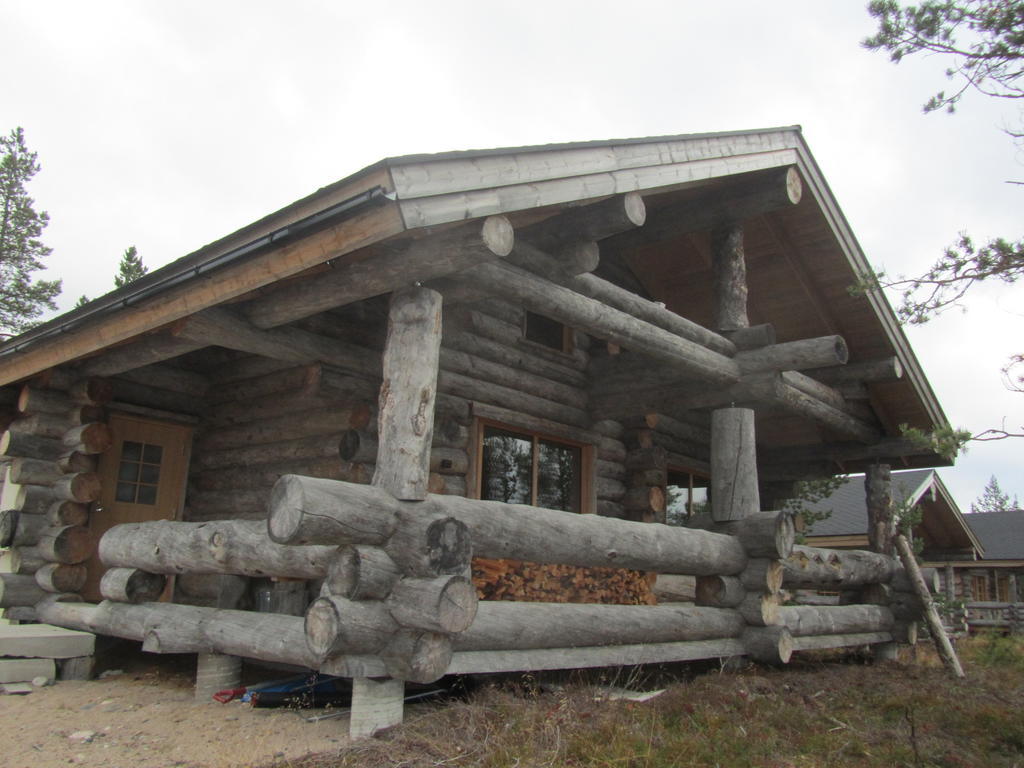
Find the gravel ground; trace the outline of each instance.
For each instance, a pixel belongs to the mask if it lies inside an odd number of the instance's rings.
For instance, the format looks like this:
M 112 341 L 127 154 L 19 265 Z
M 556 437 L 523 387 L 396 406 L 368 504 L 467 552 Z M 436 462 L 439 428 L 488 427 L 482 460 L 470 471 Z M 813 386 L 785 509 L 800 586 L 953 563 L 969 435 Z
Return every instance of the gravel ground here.
M 98 766 L 105 768 L 164 768 L 171 765 L 186 768 L 261 765 L 278 759 L 298 757 L 309 753 L 333 751 L 348 744 L 348 716 L 310 723 L 303 720 L 324 710 L 257 709 L 242 703 L 195 702 L 193 694 L 195 656 L 156 656 L 139 652 L 136 646 L 120 643 L 99 655 L 98 671 L 109 670 L 104 678 L 85 682 L 61 682 L 22 696 L 0 696 L 0 721 L 4 725 L 0 739 L 0 763 L 7 768 L 52 768 L 71 765 Z M 246 667 L 246 682 L 286 677 L 288 673 Z

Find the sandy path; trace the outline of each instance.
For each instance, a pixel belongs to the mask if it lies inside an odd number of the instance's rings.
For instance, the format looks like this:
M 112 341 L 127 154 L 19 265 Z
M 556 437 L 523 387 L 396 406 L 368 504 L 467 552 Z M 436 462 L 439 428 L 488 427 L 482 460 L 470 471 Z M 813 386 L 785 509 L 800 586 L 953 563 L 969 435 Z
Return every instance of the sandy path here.
M 342 717 L 311 724 L 300 719 L 319 710 L 255 709 L 244 703 L 196 703 L 192 690 L 194 657 L 158 657 L 131 652 L 127 655 L 106 655 L 101 664 L 107 668 L 118 667 L 125 673 L 87 682 L 61 682 L 25 696 L 0 696 L 0 763 L 7 768 L 49 768 L 72 765 L 124 768 L 207 767 L 260 765 L 281 758 L 334 750 L 347 744 L 348 718 Z M 68 738 L 80 730 L 94 732 L 93 740 L 84 742 Z M 281 673 L 268 672 L 263 677 L 283 677 Z

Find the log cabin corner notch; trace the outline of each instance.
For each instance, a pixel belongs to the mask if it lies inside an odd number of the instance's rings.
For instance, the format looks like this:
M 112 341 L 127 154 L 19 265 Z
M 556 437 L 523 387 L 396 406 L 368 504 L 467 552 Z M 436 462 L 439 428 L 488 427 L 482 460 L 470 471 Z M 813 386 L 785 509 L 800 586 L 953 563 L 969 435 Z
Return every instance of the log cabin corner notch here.
M 778 560 L 792 545 L 792 523 L 772 512 L 800 477 L 857 470 L 880 460 L 927 468 L 943 460 L 900 439 L 898 424 L 932 429 L 947 422 L 884 298 L 850 296 L 846 289 L 868 265 L 797 128 L 776 129 L 401 157 L 383 161 L 99 300 L 0 346 L 0 402 L 8 423 L 0 447 L 7 457 L 0 543 L 17 547 L 21 572 L 4 589 L 48 621 L 126 634 L 153 650 L 207 650 L 333 669 L 357 678 L 428 679 L 447 670 L 486 671 L 695 658 L 743 653 L 784 661 L 793 649 L 892 640 L 889 609 L 854 611 L 830 634 L 811 616 L 793 637 L 780 617 Z M 571 567 L 680 573 L 704 578 L 703 606 L 632 615 L 658 606 L 564 606 L 565 633 L 506 649 L 499 636 L 515 623 L 559 624 L 540 607 L 479 605 L 463 577 L 473 554 Z M 112 445 L 108 421 L 120 414 L 183 424 L 195 431 L 181 521 L 115 526 L 97 543 L 83 535 L 97 461 Z M 75 569 L 96 547 L 107 566 L 177 577 L 172 604 L 129 603 L 130 574 L 112 576 L 99 606 L 69 604 L 46 594 L 69 591 L 30 576 L 44 561 Z M 529 497 L 479 501 L 486 424 L 530 442 Z M 669 473 L 681 470 L 711 478 L 708 531 L 643 525 L 665 521 Z M 547 443 L 580 477 L 577 516 L 543 508 L 541 457 Z M 529 314 L 562 325 L 561 349 L 524 336 Z M 886 555 L 876 555 L 867 578 L 888 584 L 899 570 Z M 627 613 L 640 632 L 601 634 Z M 179 602 L 197 610 L 198 624 L 179 625 Z M 314 596 L 304 627 L 291 621 Z

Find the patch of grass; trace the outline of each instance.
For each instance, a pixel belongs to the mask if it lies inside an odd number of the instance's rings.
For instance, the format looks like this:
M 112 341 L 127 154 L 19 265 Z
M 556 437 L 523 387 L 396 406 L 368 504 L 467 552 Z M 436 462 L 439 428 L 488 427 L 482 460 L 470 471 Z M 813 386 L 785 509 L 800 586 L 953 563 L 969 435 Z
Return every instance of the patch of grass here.
M 1020 642 L 992 651 L 989 637 L 961 643 L 968 679 L 952 680 L 926 649 L 918 649 L 916 662 L 876 666 L 801 658 L 782 670 L 751 668 L 739 674 L 706 673 L 686 682 L 671 684 L 665 694 L 645 703 L 604 700 L 600 686 L 579 683 L 554 692 L 540 692 L 536 685 L 492 685 L 463 702 L 410 707 L 405 723 L 382 737 L 365 741 L 337 752 L 280 764 L 277 768 L 473 766 L 483 768 L 677 768 L 715 766 L 722 768 L 827 768 L 831 766 L 979 768 L 1024 767 L 1024 669 L 1019 663 Z

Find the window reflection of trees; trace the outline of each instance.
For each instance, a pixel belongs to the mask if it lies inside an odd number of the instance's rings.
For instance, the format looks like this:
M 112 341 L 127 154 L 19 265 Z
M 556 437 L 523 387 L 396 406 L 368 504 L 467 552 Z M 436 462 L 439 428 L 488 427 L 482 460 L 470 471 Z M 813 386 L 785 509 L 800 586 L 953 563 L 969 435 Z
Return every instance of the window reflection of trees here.
M 579 447 L 487 426 L 483 436 L 482 498 L 510 503 L 534 504 L 540 507 L 580 512 L 581 492 L 581 451 Z

